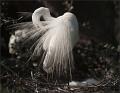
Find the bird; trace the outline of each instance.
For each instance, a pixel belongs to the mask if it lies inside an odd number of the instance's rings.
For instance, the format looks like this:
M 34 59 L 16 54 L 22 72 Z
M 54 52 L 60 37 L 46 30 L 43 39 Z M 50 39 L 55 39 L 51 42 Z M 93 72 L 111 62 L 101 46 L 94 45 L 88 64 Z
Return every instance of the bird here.
M 42 54 L 42 66 L 44 71 L 48 73 L 53 73 L 55 72 L 60 75 L 64 73 L 67 73 L 67 71 L 72 71 L 70 70 L 74 69 L 74 60 L 72 51 L 76 44 L 79 40 L 79 25 L 76 17 L 73 13 L 69 12 L 65 12 L 63 15 L 56 17 L 52 17 L 48 8 L 44 7 L 41 7 L 37 9 L 32 13 L 32 22 L 26 22 L 18 23 L 14 25 L 14 28 L 18 30 L 15 31 L 15 37 L 13 41 L 15 41 L 16 44 L 20 44 L 20 46 L 22 46 L 26 45 L 30 46 L 30 50 L 34 49 L 31 55 L 31 58 L 33 58 L 36 56 L 41 57 L 40 55 Z M 13 38 L 13 35 L 12 36 Z M 9 45 L 10 47 L 10 44 Z

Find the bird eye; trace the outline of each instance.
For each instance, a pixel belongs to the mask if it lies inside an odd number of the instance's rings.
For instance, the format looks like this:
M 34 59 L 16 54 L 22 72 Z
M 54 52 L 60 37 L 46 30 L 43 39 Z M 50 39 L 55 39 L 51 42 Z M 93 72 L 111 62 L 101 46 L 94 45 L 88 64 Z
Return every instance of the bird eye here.
M 45 21 L 44 17 L 42 15 L 40 18 L 40 21 Z

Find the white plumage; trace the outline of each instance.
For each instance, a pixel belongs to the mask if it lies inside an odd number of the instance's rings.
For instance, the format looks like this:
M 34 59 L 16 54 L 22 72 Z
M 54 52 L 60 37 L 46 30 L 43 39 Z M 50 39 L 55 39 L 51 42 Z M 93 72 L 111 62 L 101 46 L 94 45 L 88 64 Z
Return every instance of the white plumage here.
M 72 50 L 76 43 L 78 42 L 79 38 L 78 27 L 78 23 L 76 18 L 75 15 L 69 12 L 64 13 L 63 15 L 56 18 L 52 17 L 48 8 L 41 7 L 37 9 L 36 9 L 32 15 L 32 22 L 26 22 L 18 24 L 14 27 L 21 30 L 19 30 L 24 36 L 23 35 L 19 36 L 16 34 L 15 35 L 19 41 L 17 42 L 22 42 L 22 45 L 24 45 L 32 41 L 35 43 L 32 43 L 30 48 L 34 49 L 33 54 L 31 55 L 32 57 L 41 55 L 42 50 L 44 50 L 44 51 L 45 55 L 43 55 L 44 60 L 43 61 L 43 68 L 47 73 L 51 73 L 55 71 L 60 74 L 61 73 L 66 73 L 67 69 L 68 70 L 70 71 L 73 66 L 73 59 Z M 43 17 L 44 20 L 43 21 L 39 20 Z M 15 32 L 17 33 L 17 31 Z

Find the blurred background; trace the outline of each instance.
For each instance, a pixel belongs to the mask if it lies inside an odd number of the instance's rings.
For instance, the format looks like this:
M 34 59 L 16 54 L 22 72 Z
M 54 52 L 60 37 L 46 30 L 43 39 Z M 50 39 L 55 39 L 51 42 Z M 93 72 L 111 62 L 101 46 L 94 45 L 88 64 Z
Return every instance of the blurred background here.
M 25 67 L 30 69 L 21 71 L 19 70 L 23 68 L 21 65 L 22 63 L 24 65 L 26 58 L 22 59 L 24 55 L 20 55 L 21 58 L 18 58 L 17 56 L 9 54 L 8 47 L 9 39 L 11 35 L 14 31 L 7 28 L 7 27 L 16 23 L 31 21 L 31 16 L 35 9 L 36 9 L 43 6 L 49 8 L 52 16 L 57 17 L 68 11 L 69 11 L 75 14 L 78 20 L 79 24 L 79 29 L 80 39 L 73 51 L 75 63 L 75 69 L 76 69 L 73 73 L 73 79 L 78 80 L 83 80 L 86 78 L 93 78 L 100 79 L 104 77 L 105 73 L 117 68 L 117 72 L 119 67 L 115 67 L 120 63 L 119 43 L 120 45 L 120 1 L 118 0 L 2 0 L 0 4 L 0 21 L 1 19 L 0 26 L 1 31 L 0 33 L 1 35 L 0 40 L 1 54 L 0 61 L 1 69 L 0 78 L 2 81 L 2 85 L 11 88 L 15 89 L 15 86 L 20 82 L 20 78 L 28 78 L 31 70 L 36 74 L 32 69 L 36 69 L 30 66 L 31 67 Z M 15 93 L 17 92 L 13 91 L 10 93 Z M 30 82 L 33 84 L 31 79 Z M 18 83 L 16 79 L 18 79 Z M 31 93 L 33 92 L 28 92 Z

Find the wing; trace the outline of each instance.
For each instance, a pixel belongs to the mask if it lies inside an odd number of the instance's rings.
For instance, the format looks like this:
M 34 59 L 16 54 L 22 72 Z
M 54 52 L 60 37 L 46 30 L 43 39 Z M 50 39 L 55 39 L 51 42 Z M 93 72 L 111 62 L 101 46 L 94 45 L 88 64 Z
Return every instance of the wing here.
M 50 43 L 49 41 L 47 51 L 43 64 L 43 68 L 47 73 L 54 72 L 54 71 L 58 74 L 60 74 L 58 75 L 65 73 L 66 75 L 66 72 L 73 68 L 73 61 L 72 48 L 71 35 L 70 37 L 71 28 L 69 26 L 71 25 L 64 23 L 62 23 L 57 26 L 55 26 L 55 28 L 48 32 L 47 33 L 52 35 L 50 39 Z M 46 43 L 45 41 L 44 43 Z

